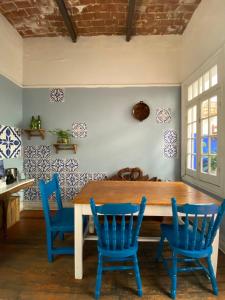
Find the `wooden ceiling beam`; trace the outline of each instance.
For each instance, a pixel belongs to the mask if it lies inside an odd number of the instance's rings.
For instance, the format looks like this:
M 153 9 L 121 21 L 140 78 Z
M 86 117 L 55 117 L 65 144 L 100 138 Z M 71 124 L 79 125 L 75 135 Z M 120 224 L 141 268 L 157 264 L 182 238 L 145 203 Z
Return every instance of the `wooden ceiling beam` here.
M 133 29 L 133 21 L 135 12 L 135 8 L 136 0 L 129 0 L 128 5 L 127 23 L 126 32 L 126 41 L 130 41 L 131 37 L 132 37 Z
M 75 43 L 77 39 L 77 35 L 76 30 L 74 26 L 70 16 L 69 14 L 66 6 L 64 0 L 55 0 L 55 1 L 58 6 L 60 12 L 63 18 L 65 25 L 66 26 L 70 36 L 73 42 Z

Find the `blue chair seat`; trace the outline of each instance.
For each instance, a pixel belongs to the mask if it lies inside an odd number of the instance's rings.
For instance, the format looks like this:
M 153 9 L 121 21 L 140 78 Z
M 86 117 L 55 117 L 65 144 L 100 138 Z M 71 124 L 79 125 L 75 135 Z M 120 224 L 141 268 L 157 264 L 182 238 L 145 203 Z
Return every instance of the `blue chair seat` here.
M 63 208 L 63 209 L 56 211 L 56 213 L 52 216 L 51 223 L 52 224 L 51 229 L 52 231 L 56 231 L 61 229 L 63 227 L 66 232 L 73 232 L 74 230 L 74 209 L 72 208 Z
M 213 251 L 211 245 L 203 250 L 202 249 L 206 241 L 204 236 L 202 240 L 201 237 L 201 232 L 199 231 L 196 232 L 196 237 L 194 234 L 192 225 L 188 230 L 188 235 L 189 237 L 188 242 L 187 249 L 185 249 L 185 241 L 184 236 L 185 238 L 186 233 L 186 229 L 185 225 L 179 225 L 178 228 L 180 234 L 183 238 L 179 240 L 179 245 L 177 245 L 177 240 L 175 235 L 174 234 L 174 228 L 173 224 L 161 224 L 161 233 L 168 241 L 171 247 L 176 248 L 177 253 L 181 253 L 179 254 L 185 253 L 187 256 L 189 251 L 190 253 L 190 257 L 193 257 L 193 248 L 201 250 L 201 252 L 200 256 L 202 257 L 206 256 Z M 193 247 L 194 239 L 195 241 L 195 247 Z

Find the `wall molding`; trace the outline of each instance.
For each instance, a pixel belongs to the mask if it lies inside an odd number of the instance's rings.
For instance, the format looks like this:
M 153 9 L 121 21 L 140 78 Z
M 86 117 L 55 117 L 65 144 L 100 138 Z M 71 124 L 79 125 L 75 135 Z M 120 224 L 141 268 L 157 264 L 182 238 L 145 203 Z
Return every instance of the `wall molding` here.
M 144 84 L 77 84 L 79 85 L 73 84 L 63 85 L 59 84 L 49 85 L 23 85 L 22 87 L 26 89 L 33 88 L 52 88 L 56 87 L 61 88 L 115 88 L 134 87 L 180 87 L 181 85 L 181 83 L 163 83 L 165 84 L 157 83 L 148 83 Z
M 0 71 L 0 75 L 4 77 L 19 87 L 24 88 L 24 86 L 14 78 L 10 76 L 4 72 Z

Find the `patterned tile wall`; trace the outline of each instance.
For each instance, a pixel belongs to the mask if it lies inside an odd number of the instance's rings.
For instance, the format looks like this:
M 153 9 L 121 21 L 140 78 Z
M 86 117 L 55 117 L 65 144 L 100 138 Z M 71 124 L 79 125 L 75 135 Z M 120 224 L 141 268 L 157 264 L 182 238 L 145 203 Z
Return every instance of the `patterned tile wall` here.
M 16 158 L 21 156 L 21 133 L 20 129 L 8 126 L 0 125 L 0 159 L 5 159 Z
M 81 189 L 88 181 L 93 180 L 102 180 L 107 177 L 105 173 L 82 173 L 77 170 L 79 166 L 78 161 L 74 158 L 58 158 L 54 155 L 53 157 L 51 154 L 51 146 L 41 145 L 39 146 L 29 145 L 24 147 L 24 170 L 26 177 L 35 179 L 35 183 L 33 187 L 25 190 L 24 197 L 24 201 L 36 201 L 40 199 L 39 191 L 38 186 L 38 182 L 40 179 L 49 180 L 53 173 L 57 172 L 59 175 L 60 184 L 62 193 L 62 197 L 63 201 L 68 201 L 72 199 Z

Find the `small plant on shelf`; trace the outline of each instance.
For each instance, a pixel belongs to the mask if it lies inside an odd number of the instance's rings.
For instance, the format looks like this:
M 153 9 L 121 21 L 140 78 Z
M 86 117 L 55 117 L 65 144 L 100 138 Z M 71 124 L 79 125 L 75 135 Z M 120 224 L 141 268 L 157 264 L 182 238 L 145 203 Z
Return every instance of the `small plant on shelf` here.
M 71 142 L 71 137 L 73 137 L 73 135 L 71 131 L 72 130 L 66 129 L 68 130 L 57 129 L 53 129 L 55 130 L 49 130 L 50 133 L 57 136 L 57 143 L 60 144 L 70 144 Z

